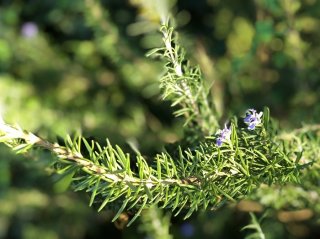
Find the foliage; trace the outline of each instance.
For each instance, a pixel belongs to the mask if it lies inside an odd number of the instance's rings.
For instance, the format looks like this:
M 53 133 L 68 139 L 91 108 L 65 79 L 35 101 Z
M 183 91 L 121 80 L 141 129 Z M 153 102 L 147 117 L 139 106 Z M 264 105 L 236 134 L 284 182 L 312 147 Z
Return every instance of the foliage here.
M 260 223 L 261 219 L 259 220 L 257 220 L 256 216 L 252 213 L 250 213 L 251 220 L 251 224 L 248 225 L 242 228 L 244 229 L 242 230 L 246 230 L 251 229 L 257 231 L 254 233 L 249 235 L 246 239 L 264 239 L 266 238 L 261 228 Z
M 238 199 L 248 194 L 262 183 L 268 184 L 281 183 L 292 180 L 296 180 L 297 164 L 283 152 L 282 148 L 273 143 L 266 129 L 268 125 L 268 110 L 265 110 L 264 126 L 258 128 L 253 134 L 251 130 L 238 129 L 237 123 L 231 125 L 231 140 L 222 147 L 216 145 L 215 137 L 210 137 L 192 149 L 175 149 L 179 154 L 171 155 L 167 152 L 156 155 L 153 165 L 149 166 L 146 159 L 139 154 L 135 156 L 136 166 L 134 171 L 130 165 L 133 161 L 128 154 L 125 154 L 119 146 L 112 146 L 107 140 L 107 144 L 104 148 L 94 141 L 88 142 L 84 137 L 79 137 L 74 140 L 67 136 L 65 148 L 57 144 L 53 144 L 40 138 L 29 132 L 25 132 L 19 128 L 14 128 L 3 123 L 0 128 L 2 133 L 1 141 L 7 144 L 18 153 L 24 153 L 34 146 L 51 151 L 59 160 L 56 165 L 57 172 L 63 173 L 65 177 L 71 177 L 75 191 L 84 190 L 91 193 L 90 206 L 99 198 L 99 211 L 109 204 L 111 208 L 119 208 L 112 221 L 117 219 L 123 211 L 135 209 L 135 215 L 128 225 L 133 222 L 143 209 L 155 205 L 172 210 L 177 216 L 183 209 L 187 209 L 186 218 L 199 208 L 216 208 L 225 201 Z M 298 162 L 299 158 L 294 159 Z
M 156 205 L 183 217 L 197 217 L 193 212 L 203 208 L 216 209 L 227 202 L 237 202 L 244 197 L 259 203 L 260 210 L 271 209 L 264 220 L 263 230 L 267 238 L 308 238 L 308 233 L 316 235 L 319 215 L 319 125 L 311 125 L 319 121 L 318 90 L 319 33 L 317 29 L 319 2 L 312 1 L 253 1 L 244 6 L 236 1 L 170 1 L 168 6 L 160 5 L 166 1 L 133 0 L 124 5 L 114 1 L 98 1 L 86 0 L 73 4 L 62 1 L 26 5 L 20 1 L 5 2 L 0 5 L 0 110 L 7 122 L 18 122 L 22 128 L 1 123 L 1 140 L 21 154 L 18 158 L 1 146 L 0 167 L 1 204 L 6 206 L 0 211 L 0 236 L 20 231 L 9 228 L 22 228 L 20 237 L 33 238 L 35 234 L 45 238 L 53 238 L 58 234 L 68 238 L 100 237 L 87 229 L 101 220 L 120 220 L 125 210 L 132 221 L 139 215 L 148 215 L 143 209 Z M 280 123 L 269 119 L 269 111 L 265 109 L 261 121 L 240 116 L 251 106 L 260 109 L 267 104 Z M 37 221 L 36 210 L 24 210 L 23 204 L 47 215 L 56 226 L 47 231 L 45 222 L 40 220 L 37 225 L 27 222 L 30 215 Z M 59 220 L 54 208 L 66 210 L 74 227 L 68 232 Z M 208 222 L 225 218 L 236 207 L 229 206 L 209 214 Z M 164 61 L 165 66 L 160 78 L 160 88 L 155 80 L 162 70 L 161 63 L 144 58 L 147 47 L 151 55 Z M 67 189 L 70 184 L 73 189 L 86 191 L 90 199 L 82 200 L 83 194 L 56 194 Z M 95 215 L 85 207 L 84 200 L 102 211 Z M 219 228 L 215 228 L 215 235 L 224 235 L 229 228 L 219 224 Z M 164 17 L 169 8 L 175 16 L 175 22 Z M 152 219 L 144 216 L 138 222 L 152 225 Z M 56 140 L 56 135 L 83 135 Z M 152 31 L 158 28 L 159 20 L 163 23 L 159 34 Z M 199 228 L 206 223 L 200 220 L 193 225 Z M 174 223 L 172 232 L 178 235 Z M 165 101 L 158 101 L 159 93 Z M 97 218 L 87 222 L 86 217 Z M 30 194 L 25 192 L 36 186 Z M 24 201 L 19 195 L 27 195 Z M 174 120 L 172 113 L 180 118 Z M 157 215 L 154 220 L 163 220 Z M 179 40 L 175 29 L 179 30 Z
M 209 87 L 205 85 L 205 82 L 202 77 L 199 67 L 192 67 L 185 57 L 185 53 L 177 41 L 177 36 L 174 36 L 174 29 L 167 23 L 163 23 L 160 29 L 163 37 L 164 48 L 157 48 L 151 51 L 148 55 L 154 56 L 155 55 L 165 58 L 167 63 L 165 64 L 166 71 L 160 81 L 160 87 L 162 90 L 163 98 L 172 101 L 171 106 L 173 107 L 179 105 L 178 109 L 174 112 L 176 116 L 184 116 L 186 122 L 184 125 L 194 129 L 193 134 L 197 135 L 196 131 L 202 132 L 202 134 L 207 135 L 213 134 L 217 128 L 218 124 L 215 117 L 216 113 L 208 101 Z

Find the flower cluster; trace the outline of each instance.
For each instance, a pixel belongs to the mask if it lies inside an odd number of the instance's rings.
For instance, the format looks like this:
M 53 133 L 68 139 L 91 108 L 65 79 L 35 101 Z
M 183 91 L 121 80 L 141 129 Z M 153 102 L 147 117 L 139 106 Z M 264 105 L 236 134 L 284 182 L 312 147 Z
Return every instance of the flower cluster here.
M 244 124 L 245 122 L 248 126 L 249 131 L 250 130 L 254 130 L 257 126 L 261 125 L 262 121 L 261 118 L 263 114 L 262 112 L 258 113 L 257 112 L 256 110 L 252 109 L 248 109 L 246 112 L 246 116 L 244 119 Z M 224 129 L 219 129 L 216 134 L 217 136 L 216 140 L 216 144 L 219 148 L 223 143 L 223 142 L 227 142 L 230 141 L 231 131 L 231 127 L 229 128 L 225 125 Z
M 262 112 L 258 113 L 253 109 L 248 109 L 246 113 L 246 117 L 244 118 L 244 122 L 248 125 L 248 129 L 250 130 L 254 130 L 257 125 L 258 127 L 261 123 L 261 117 L 263 113 Z
M 218 135 L 217 139 L 216 140 L 216 144 L 219 148 L 221 146 L 223 142 L 228 142 L 230 140 L 231 132 L 231 128 L 227 128 L 226 124 L 223 130 L 218 130 L 216 134 L 217 135 Z

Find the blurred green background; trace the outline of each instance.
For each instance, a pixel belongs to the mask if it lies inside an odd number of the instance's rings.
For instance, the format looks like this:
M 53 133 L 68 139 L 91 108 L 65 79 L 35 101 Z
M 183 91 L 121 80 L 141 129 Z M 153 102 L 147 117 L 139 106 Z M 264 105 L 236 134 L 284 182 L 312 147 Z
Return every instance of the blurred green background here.
M 0 0 L 0 112 L 7 122 L 17 123 L 24 128 L 53 141 L 68 134 L 80 132 L 86 137 L 92 137 L 103 143 L 106 137 L 114 144 L 118 144 L 130 153 L 132 143 L 144 154 L 152 155 L 182 137 L 182 122 L 174 118 L 169 103 L 161 101 L 158 79 L 163 70 L 162 63 L 145 57 L 145 53 L 151 48 L 161 46 L 161 37 L 156 30 L 159 17 L 147 0 L 83 0 L 78 1 L 58 0 L 54 1 L 46 0 Z M 223 121 L 233 114 L 240 114 L 250 107 L 261 109 L 265 105 L 270 107 L 272 115 L 278 119 L 281 126 L 286 129 L 300 127 L 302 123 L 312 123 L 320 121 L 320 12 L 320 0 L 252 0 L 248 1 L 226 0 L 182 0 L 169 2 L 175 18 L 181 41 L 193 63 L 200 65 L 206 80 L 213 83 L 213 97 Z M 139 225 L 139 221 L 129 228 L 118 229 L 110 222 L 113 214 L 107 211 L 98 214 L 94 209 L 88 207 L 88 195 L 67 191 L 65 186 L 48 168 L 52 159 L 46 152 L 38 153 L 36 158 L 16 156 L 0 144 L 0 238 L 52 239 L 63 238 L 148 238 Z M 244 238 L 247 233 L 239 230 L 248 223 L 249 215 L 234 205 L 215 212 L 201 213 L 184 222 L 180 217 L 172 219 L 171 233 L 177 238 Z M 291 224 L 276 217 L 265 226 L 269 238 L 320 238 L 319 222 L 307 219 Z

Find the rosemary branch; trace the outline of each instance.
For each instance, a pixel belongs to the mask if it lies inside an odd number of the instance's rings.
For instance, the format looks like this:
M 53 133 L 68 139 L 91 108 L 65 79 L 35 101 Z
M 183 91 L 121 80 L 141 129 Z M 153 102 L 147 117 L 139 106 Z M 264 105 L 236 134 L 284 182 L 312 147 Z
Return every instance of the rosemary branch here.
M 135 177 L 130 176 L 126 174 L 123 176 L 112 173 L 108 173 L 106 169 L 102 166 L 95 165 L 90 159 L 85 158 L 80 152 L 74 152 L 67 148 L 56 143 L 52 143 L 32 133 L 22 130 L 19 126 L 14 127 L 4 123 L 0 121 L 0 133 L 5 134 L 2 136 L 0 136 L 0 141 L 5 141 L 10 146 L 14 145 L 13 141 L 19 139 L 24 140 L 29 147 L 33 146 L 48 150 L 53 153 L 56 157 L 74 162 L 78 165 L 87 170 L 95 174 L 100 176 L 102 180 L 115 183 L 121 182 L 121 183 L 137 185 L 146 184 L 149 188 L 154 187 L 159 183 L 164 184 L 172 184 L 187 185 L 188 180 L 168 179 L 158 179 L 153 176 L 153 180 L 144 179 L 140 179 Z
M 160 87 L 164 92 L 162 98 L 172 100 L 172 106 L 179 105 L 180 109 L 176 110 L 175 114 L 178 116 L 184 116 L 187 125 L 199 126 L 204 135 L 210 135 L 217 129 L 218 125 L 214 110 L 209 104 L 207 92 L 210 92 L 206 88 L 199 68 L 189 66 L 187 62 L 188 62 L 184 55 L 184 50 L 179 45 L 177 41 L 177 37 L 174 32 L 174 28 L 170 26 L 168 22 L 163 22 L 160 30 L 163 36 L 162 38 L 164 45 L 162 49 L 163 53 L 162 57 L 165 57 L 168 64 L 166 64 L 166 73 L 162 78 Z M 161 49 L 155 49 L 148 55 L 151 55 Z
M 264 128 L 269 124 L 266 116 L 263 124 L 253 132 L 241 128 L 237 128 L 233 123 L 230 129 L 230 138 L 228 142 L 218 146 L 216 142 L 217 136 L 212 136 L 198 143 L 196 147 L 183 149 L 179 148 L 173 153 L 164 152 L 155 156 L 154 161 L 150 165 L 140 154 L 136 156 L 136 171 L 130 167 L 131 160 L 129 155 L 124 153 L 119 146 L 113 147 L 107 140 L 107 146 L 102 147 L 96 142 L 88 142 L 83 138 L 79 137 L 73 141 L 67 136 L 65 147 L 55 143 L 51 143 L 29 132 L 23 130 L 19 127 L 13 127 L 0 121 L 0 141 L 5 143 L 18 153 L 23 153 L 32 148 L 42 148 L 50 151 L 58 158 L 57 165 L 64 172 L 68 173 L 73 170 L 76 174 L 72 177 L 74 190 L 85 190 L 91 193 L 90 206 L 95 202 L 100 204 L 99 211 L 112 201 L 116 205 L 122 204 L 115 218 L 119 216 L 122 211 L 134 208 L 138 209 L 133 220 L 140 214 L 142 209 L 153 205 L 157 205 L 164 208 L 169 208 L 179 214 L 183 209 L 187 209 L 186 218 L 201 207 L 205 209 L 209 207 L 214 209 L 218 207 L 224 202 L 237 200 L 247 195 L 261 184 L 283 183 L 289 181 L 296 180 L 297 166 L 271 139 Z M 85 146 L 89 158 L 84 157 L 81 152 L 82 142 Z M 98 200 L 94 199 L 99 196 Z

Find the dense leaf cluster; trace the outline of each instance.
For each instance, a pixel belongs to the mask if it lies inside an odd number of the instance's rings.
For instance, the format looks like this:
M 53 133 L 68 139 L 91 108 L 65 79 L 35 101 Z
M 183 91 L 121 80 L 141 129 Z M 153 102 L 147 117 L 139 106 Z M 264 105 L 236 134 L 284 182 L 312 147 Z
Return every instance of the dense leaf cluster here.
M 186 218 L 199 209 L 215 209 L 227 201 L 234 201 L 244 197 L 263 184 L 280 184 L 290 181 L 297 181 L 298 165 L 298 160 L 289 157 L 280 145 L 276 143 L 269 132 L 269 111 L 265 109 L 262 127 L 257 127 L 255 131 L 239 127 L 235 118 L 231 124 L 231 137 L 229 142 L 224 144 L 220 147 L 216 145 L 216 135 L 210 136 L 192 148 L 177 148 L 175 152 L 165 152 L 158 154 L 151 160 L 146 158 L 139 154 L 132 156 L 124 152 L 120 147 L 111 145 L 108 140 L 106 146 L 100 146 L 97 142 L 89 141 L 82 137 L 78 137 L 72 141 L 68 136 L 64 146 L 50 143 L 32 134 L 10 126 L 2 127 L 2 134 L 1 141 L 6 143 L 19 153 L 24 152 L 32 147 L 38 147 L 50 150 L 58 159 L 55 165 L 57 172 L 63 175 L 64 179 L 71 181 L 75 191 L 83 190 L 91 194 L 90 205 L 97 204 L 99 212 L 106 206 L 117 210 L 114 220 L 118 218 L 122 212 L 131 210 L 135 215 L 130 222 L 132 222 L 140 215 L 141 211 L 154 205 L 173 211 L 176 216 L 183 211 Z

